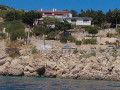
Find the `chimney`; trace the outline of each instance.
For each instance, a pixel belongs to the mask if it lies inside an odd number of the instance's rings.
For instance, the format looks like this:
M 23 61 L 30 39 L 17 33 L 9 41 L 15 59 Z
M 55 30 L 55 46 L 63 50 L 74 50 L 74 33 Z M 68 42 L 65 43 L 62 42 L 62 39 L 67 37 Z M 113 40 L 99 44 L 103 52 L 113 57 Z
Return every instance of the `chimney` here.
M 41 10 L 42 11 L 43 11 L 42 7 Z
M 57 11 L 57 9 L 54 10 Z
M 53 13 L 55 11 L 54 7 L 53 9 Z

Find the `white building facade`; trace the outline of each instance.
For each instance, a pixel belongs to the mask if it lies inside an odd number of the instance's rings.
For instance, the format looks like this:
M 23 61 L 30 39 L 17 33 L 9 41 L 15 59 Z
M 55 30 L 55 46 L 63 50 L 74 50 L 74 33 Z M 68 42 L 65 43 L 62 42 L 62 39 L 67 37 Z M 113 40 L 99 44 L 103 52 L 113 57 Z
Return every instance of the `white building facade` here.
M 58 18 L 61 22 L 67 21 L 73 25 L 80 26 L 90 26 L 92 21 L 92 18 L 88 17 L 72 17 L 72 14 L 68 12 L 70 11 L 58 11 L 55 9 L 54 9 L 51 11 L 43 11 L 43 9 L 40 10 L 42 11 L 35 11 L 38 12 L 42 13 L 43 17 L 42 15 L 43 18 L 46 17 Z
M 67 21 L 73 25 L 80 26 L 90 26 L 92 22 L 92 18 L 86 17 L 73 17 L 71 18 L 59 18 L 60 21 L 63 22 L 65 21 L 63 20 Z

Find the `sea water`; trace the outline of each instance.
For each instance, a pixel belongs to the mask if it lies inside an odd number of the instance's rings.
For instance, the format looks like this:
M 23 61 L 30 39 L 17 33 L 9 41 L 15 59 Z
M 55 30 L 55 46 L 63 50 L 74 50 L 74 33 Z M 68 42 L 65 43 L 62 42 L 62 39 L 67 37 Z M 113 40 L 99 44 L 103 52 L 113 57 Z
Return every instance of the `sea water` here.
M 48 78 L 32 77 L 13 77 L 1 76 L 0 79 L 0 90 L 120 90 L 120 81 L 105 81 L 89 80 L 82 80 L 68 79 L 64 79 Z

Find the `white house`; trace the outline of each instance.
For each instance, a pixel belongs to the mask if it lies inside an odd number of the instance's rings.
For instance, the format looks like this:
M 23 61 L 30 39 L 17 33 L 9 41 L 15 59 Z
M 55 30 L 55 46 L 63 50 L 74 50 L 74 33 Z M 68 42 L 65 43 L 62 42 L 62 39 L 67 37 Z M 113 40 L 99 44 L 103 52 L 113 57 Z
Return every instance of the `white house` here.
M 58 19 L 62 22 L 64 22 L 64 20 L 65 20 L 72 24 L 72 25 L 81 26 L 90 26 L 92 21 L 92 18 L 86 17 L 74 17 L 70 18 L 60 18 Z
M 72 14 L 70 13 L 68 12 L 70 11 L 58 11 L 55 9 L 54 9 L 51 11 L 43 11 L 43 9 L 40 10 L 42 11 L 35 11 L 38 12 L 42 13 L 42 17 L 48 17 L 61 18 L 69 18 L 67 17 L 72 18 Z
M 87 17 L 72 17 L 72 14 L 68 12 L 70 11 L 58 11 L 55 9 L 52 10 L 54 11 L 43 11 L 43 9 L 40 10 L 42 11 L 35 11 L 38 12 L 42 13 L 43 17 L 42 15 L 43 18 L 46 17 L 58 18 L 61 22 L 67 21 L 73 25 L 80 26 L 87 26 L 91 25 L 92 19 L 93 18 Z M 39 21 L 38 22 L 42 20 L 38 19 Z M 36 22 L 36 24 L 37 24 L 37 23 Z

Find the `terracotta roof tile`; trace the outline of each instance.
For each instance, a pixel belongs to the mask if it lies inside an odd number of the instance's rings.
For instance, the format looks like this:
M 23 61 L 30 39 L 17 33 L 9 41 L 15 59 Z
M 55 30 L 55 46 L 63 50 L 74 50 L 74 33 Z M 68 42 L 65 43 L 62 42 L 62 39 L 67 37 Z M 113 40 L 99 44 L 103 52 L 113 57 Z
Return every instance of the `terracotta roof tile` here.
M 47 13 L 54 13 L 52 12 L 57 13 L 68 13 L 68 11 L 37 11 L 35 12 Z

